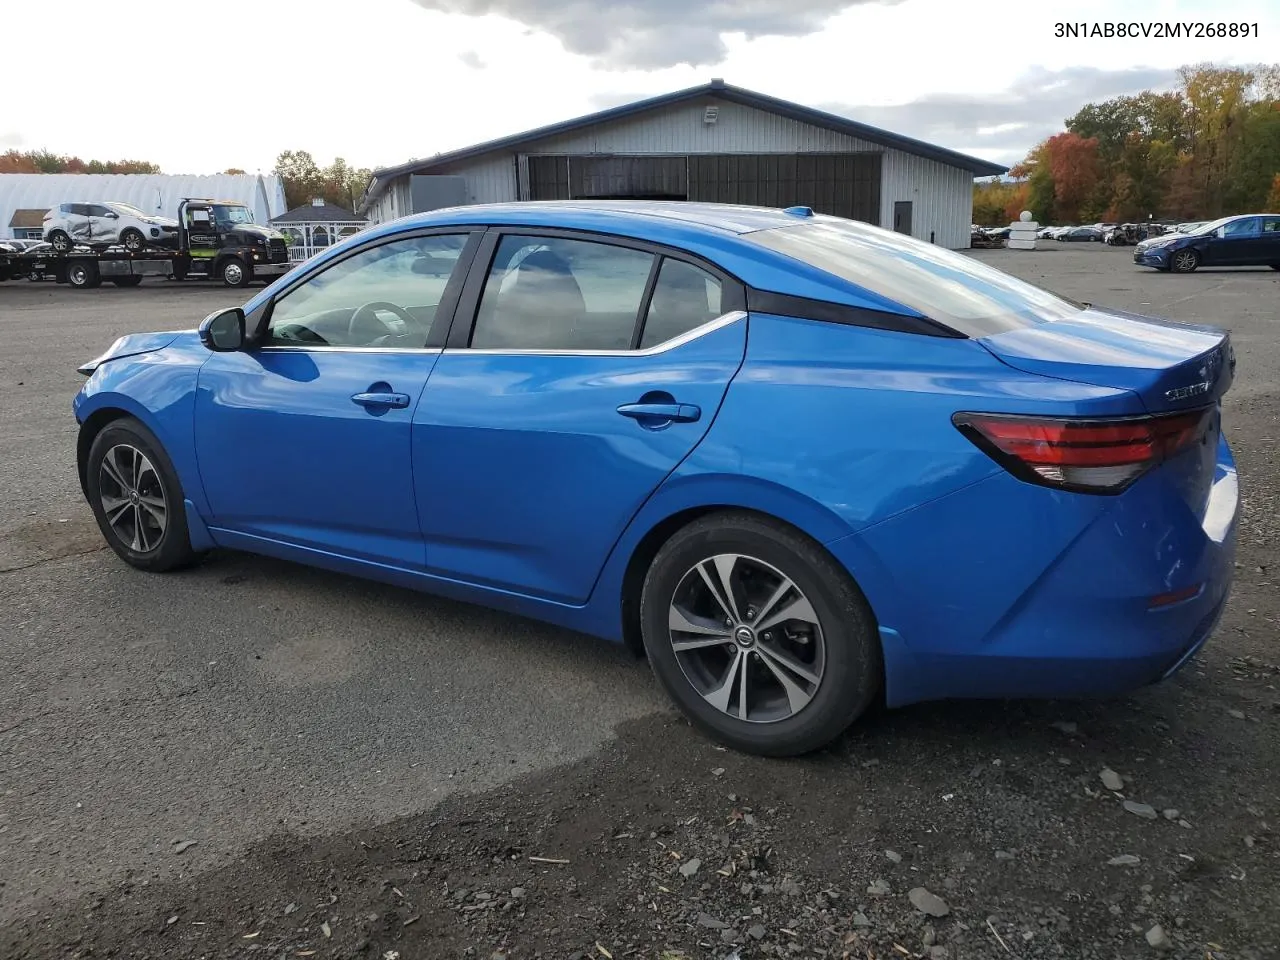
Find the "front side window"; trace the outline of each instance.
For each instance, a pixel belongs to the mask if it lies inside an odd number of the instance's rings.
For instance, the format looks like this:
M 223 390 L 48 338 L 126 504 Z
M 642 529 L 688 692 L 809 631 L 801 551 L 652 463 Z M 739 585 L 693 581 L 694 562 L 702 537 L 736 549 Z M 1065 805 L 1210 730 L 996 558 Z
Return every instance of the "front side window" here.
M 451 274 L 455 270 L 468 236 L 464 234 L 411 237 L 368 248 L 329 267 L 284 294 L 272 307 L 265 345 L 423 348 Z
M 682 335 L 722 315 L 722 286 L 719 280 L 704 270 L 685 262 L 666 258 L 662 262 L 647 312 L 640 344 L 641 348 L 652 347 Z
M 508 235 L 499 243 L 482 296 L 470 345 L 473 349 L 612 350 L 630 349 L 654 258 L 650 253 L 606 243 L 564 238 Z
M 1237 237 L 1246 236 L 1256 232 L 1258 227 L 1258 218 L 1242 218 L 1240 219 L 1231 221 L 1225 224 L 1224 229 L 1224 237 Z
M 971 337 L 982 337 L 1079 314 L 1082 306 L 965 255 L 920 240 L 853 221 L 819 217 L 805 223 L 745 233 L 744 239 L 809 265 L 905 307 Z

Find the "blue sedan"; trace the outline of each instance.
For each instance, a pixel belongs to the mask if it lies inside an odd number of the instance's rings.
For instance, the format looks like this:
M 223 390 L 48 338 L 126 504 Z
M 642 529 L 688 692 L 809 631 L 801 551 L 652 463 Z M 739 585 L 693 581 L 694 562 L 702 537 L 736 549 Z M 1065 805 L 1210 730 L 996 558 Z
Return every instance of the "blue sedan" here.
M 1178 273 L 1191 273 L 1201 266 L 1267 266 L 1280 271 L 1280 214 L 1230 216 L 1194 227 L 1186 232 L 1176 232 L 1144 240 L 1135 247 L 1133 257 L 1135 264 Z
M 88 379 L 74 400 L 80 482 L 107 542 L 124 561 L 146 572 L 179 569 L 215 547 L 251 551 L 493 606 L 629 645 L 646 654 L 660 683 L 694 723 L 721 742 L 762 755 L 796 755 L 829 743 L 869 707 L 955 697 L 1062 697 L 1120 693 L 1170 676 L 1197 651 L 1216 626 L 1231 584 L 1237 515 L 1236 469 L 1221 426 L 1220 403 L 1236 367 L 1228 333 L 1074 303 L 962 255 L 876 227 L 795 209 L 627 202 L 562 202 L 463 207 L 410 217 L 363 232 L 297 268 L 243 305 L 209 315 L 196 330 L 125 336 L 80 370 Z

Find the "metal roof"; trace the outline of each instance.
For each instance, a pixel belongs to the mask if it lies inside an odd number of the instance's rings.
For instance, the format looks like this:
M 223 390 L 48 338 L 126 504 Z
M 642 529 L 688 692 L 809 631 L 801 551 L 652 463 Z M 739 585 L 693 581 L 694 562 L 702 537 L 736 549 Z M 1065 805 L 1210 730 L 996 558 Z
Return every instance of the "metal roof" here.
M 43 219 L 49 208 L 23 208 L 14 210 L 8 224 L 10 228 L 27 229 L 37 229 L 43 227 Z
M 626 104 L 584 116 L 430 157 L 375 170 L 360 208 L 379 195 L 387 181 L 407 173 L 425 173 L 436 167 L 507 149 L 707 96 L 751 107 L 911 154 L 970 171 L 976 177 L 996 176 L 1008 172 L 1008 167 L 812 108 L 714 80 L 709 83 Z
M 298 206 L 271 220 L 271 224 L 297 223 L 356 222 L 365 220 L 352 211 L 337 205 L 326 202 L 322 206 L 309 203 Z

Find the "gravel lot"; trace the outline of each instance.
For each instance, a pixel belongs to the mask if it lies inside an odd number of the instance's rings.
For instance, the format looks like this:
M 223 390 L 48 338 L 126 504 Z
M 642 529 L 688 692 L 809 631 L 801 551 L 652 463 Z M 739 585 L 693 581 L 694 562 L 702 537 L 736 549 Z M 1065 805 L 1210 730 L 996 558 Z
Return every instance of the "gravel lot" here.
M 749 958 L 771 956 L 882 958 L 1280 957 L 1280 661 L 1275 557 L 1280 513 L 1280 273 L 1229 269 L 1176 277 L 1137 269 L 1124 248 L 1056 244 L 1041 252 L 977 251 L 974 255 L 1079 299 L 1232 328 L 1240 364 L 1225 423 L 1240 464 L 1245 505 L 1235 592 L 1215 641 L 1175 680 L 1124 699 L 1081 703 L 965 703 L 924 705 L 871 718 L 819 757 L 767 762 L 716 749 L 669 709 L 643 663 L 605 644 L 481 609 L 228 552 L 184 574 L 154 578 L 129 570 L 105 549 L 74 478 L 73 368 L 125 332 L 183 327 L 241 297 L 220 287 L 149 282 L 139 289 L 77 292 L 50 284 L 0 283 L 0 721 L 0 957 L 438 957 Z

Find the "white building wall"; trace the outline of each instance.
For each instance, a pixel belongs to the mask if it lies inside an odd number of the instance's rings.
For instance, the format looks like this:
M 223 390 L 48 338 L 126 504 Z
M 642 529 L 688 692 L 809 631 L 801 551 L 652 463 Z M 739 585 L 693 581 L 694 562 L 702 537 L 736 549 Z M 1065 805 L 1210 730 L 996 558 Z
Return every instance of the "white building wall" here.
M 892 230 L 895 201 L 912 201 L 912 236 L 928 241 L 932 231 L 937 245 L 955 249 L 969 248 L 974 176 L 971 172 L 894 150 L 885 150 L 882 172 L 880 224 Z
M 894 200 L 913 201 L 912 235 L 927 241 L 932 230 L 936 244 L 957 248 L 969 247 L 973 176 L 970 172 L 747 106 L 708 98 L 522 145 L 518 152 L 529 155 L 868 152 L 883 153 L 880 225 L 892 228 Z M 519 196 L 517 163 L 513 152 L 502 152 L 432 168 L 432 174 L 465 176 L 470 203 L 510 202 Z M 367 213 L 373 222 L 382 222 L 409 213 L 408 173 L 394 181 Z M 705 107 L 716 106 L 718 113 L 716 124 L 704 123 Z

